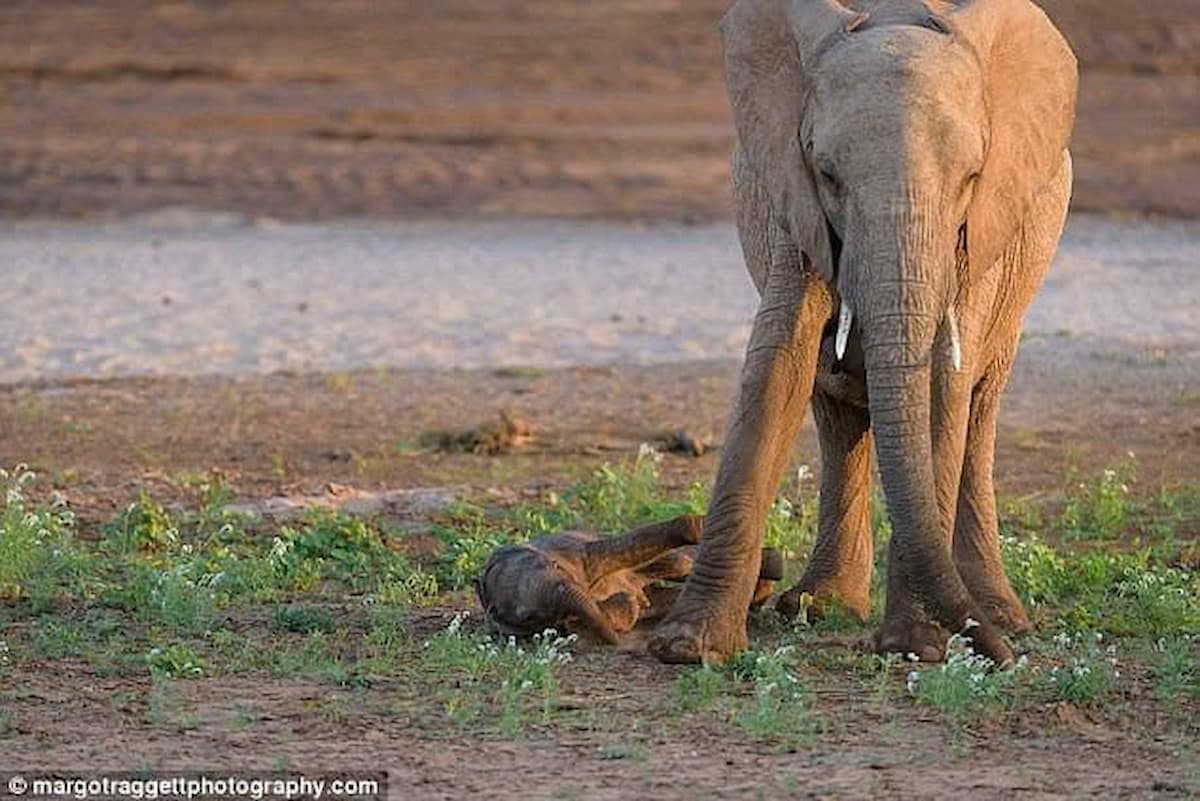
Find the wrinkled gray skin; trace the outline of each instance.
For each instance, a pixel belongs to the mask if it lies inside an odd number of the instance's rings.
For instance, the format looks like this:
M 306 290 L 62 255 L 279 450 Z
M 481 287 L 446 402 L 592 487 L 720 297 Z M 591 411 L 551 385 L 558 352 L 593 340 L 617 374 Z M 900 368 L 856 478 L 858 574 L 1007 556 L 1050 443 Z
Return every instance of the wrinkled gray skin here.
M 1068 45 L 1042 12 L 1027 0 L 846 0 L 738 0 L 722 21 L 727 80 L 738 134 L 732 169 L 738 225 L 748 270 L 761 296 L 698 559 L 681 597 L 650 640 L 650 652 L 668 662 L 722 661 L 747 645 L 745 611 L 753 591 L 765 518 L 810 399 L 823 452 L 818 542 L 804 578 L 776 607 L 793 614 L 801 591 L 865 617 L 872 552 L 868 507 L 872 437 L 892 526 L 885 618 L 875 641 L 880 649 L 940 658 L 947 633 L 969 628 L 978 649 L 1002 665 L 1013 656 L 1000 631 L 1027 630 L 1029 621 L 1007 582 L 1000 558 L 992 474 L 998 400 L 1013 363 L 1023 315 L 1048 267 L 1062 230 L 1072 181 L 1067 145 L 1074 117 L 1077 65 Z M 847 318 L 845 353 L 838 359 L 836 331 Z
M 591 532 L 566 532 L 543 536 L 526 543 L 501 547 L 491 554 L 475 587 L 489 626 L 500 634 L 521 636 L 539 633 L 546 629 L 585 631 L 614 645 L 641 620 L 655 618 L 668 610 L 678 591 L 654 585 L 658 582 L 685 579 L 691 570 L 702 529 L 703 517 L 691 515 L 642 527 L 620 536 L 607 536 Z M 766 600 L 773 588 L 773 581 L 781 577 L 781 564 L 777 553 L 772 554 L 762 579 L 756 582 L 755 602 Z

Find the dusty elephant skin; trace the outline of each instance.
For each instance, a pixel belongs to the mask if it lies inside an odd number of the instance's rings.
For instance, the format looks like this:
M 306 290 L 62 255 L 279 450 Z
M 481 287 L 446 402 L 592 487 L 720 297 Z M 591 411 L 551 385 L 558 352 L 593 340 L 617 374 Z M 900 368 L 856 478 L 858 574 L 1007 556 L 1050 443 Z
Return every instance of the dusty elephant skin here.
M 1000 631 L 1022 632 L 1029 623 L 1007 580 L 1000 559 L 992 472 L 998 399 L 1013 364 L 1023 316 L 1049 265 L 1062 230 L 1071 186 L 1071 160 L 1066 148 L 1074 118 L 1077 66 L 1069 47 L 1041 10 L 1026 0 L 857 0 L 850 7 L 833 0 L 739 0 L 722 21 L 727 81 L 739 136 L 733 159 L 734 195 L 746 264 L 761 297 L 697 563 L 677 603 L 655 632 L 649 649 L 666 662 L 722 661 L 747 644 L 745 613 L 753 588 L 763 521 L 809 400 L 819 429 L 823 466 L 818 542 L 804 578 L 777 606 L 793 614 L 802 591 L 866 617 L 872 542 L 868 522 L 870 431 L 894 532 L 889 554 L 886 610 L 877 648 L 940 659 L 947 631 L 971 630 L 976 648 L 1002 665 L 1013 657 Z
M 701 538 L 703 517 L 689 515 L 644 526 L 620 536 L 606 536 L 592 532 L 564 532 L 544 536 L 527 543 L 505 546 L 492 553 L 476 583 L 477 594 L 489 626 L 503 634 L 520 636 L 538 633 L 548 628 L 582 629 L 614 645 L 641 620 L 652 620 L 666 612 L 677 593 L 673 588 L 656 586 L 658 582 L 686 579 L 695 559 L 694 546 Z M 780 554 L 768 549 L 753 599 L 757 604 L 769 598 L 776 580 L 782 577 Z

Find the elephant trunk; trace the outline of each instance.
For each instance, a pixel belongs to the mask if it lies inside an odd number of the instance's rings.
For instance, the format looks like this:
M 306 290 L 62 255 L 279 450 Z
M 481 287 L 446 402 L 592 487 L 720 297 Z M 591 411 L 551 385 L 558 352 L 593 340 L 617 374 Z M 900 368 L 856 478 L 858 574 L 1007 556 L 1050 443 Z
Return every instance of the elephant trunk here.
M 554 592 L 558 594 L 557 603 L 547 608 L 561 608 L 565 617 L 575 617 L 588 630 L 604 641 L 610 644 L 618 644 L 619 638 L 608 617 L 596 601 L 576 586 L 568 584 L 555 585 Z
M 905 218 L 872 227 L 884 234 L 866 260 L 865 281 L 853 288 L 862 326 L 869 409 L 880 475 L 892 523 L 894 556 L 908 587 L 933 618 L 952 631 L 963 631 L 971 619 L 981 624 L 972 634 L 980 651 L 1002 663 L 1012 657 L 1010 651 L 979 610 L 953 564 L 948 532 L 944 531 L 937 496 L 931 424 L 931 390 L 935 337 L 946 316 L 953 283 L 952 249 L 940 247 L 938 228 L 925 217 Z

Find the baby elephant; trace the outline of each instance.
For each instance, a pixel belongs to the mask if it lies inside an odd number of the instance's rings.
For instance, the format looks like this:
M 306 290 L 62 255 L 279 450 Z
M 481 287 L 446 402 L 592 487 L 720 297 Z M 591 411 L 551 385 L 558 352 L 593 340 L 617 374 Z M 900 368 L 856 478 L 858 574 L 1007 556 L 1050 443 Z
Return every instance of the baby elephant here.
M 631 630 L 641 620 L 658 618 L 669 609 L 678 589 L 656 585 L 663 581 L 682 581 L 690 574 L 703 527 L 703 516 L 686 515 L 664 522 L 646 525 L 620 536 L 607 536 L 592 532 L 571 531 L 547 535 L 525 543 L 501 547 L 491 554 L 474 586 L 490 627 L 501 634 L 522 636 L 540 632 L 548 628 L 587 630 L 608 643 L 617 644 L 620 634 Z M 762 566 L 754 598 L 755 605 L 764 602 L 772 591 L 774 582 L 782 578 L 782 558 L 777 550 L 763 550 Z

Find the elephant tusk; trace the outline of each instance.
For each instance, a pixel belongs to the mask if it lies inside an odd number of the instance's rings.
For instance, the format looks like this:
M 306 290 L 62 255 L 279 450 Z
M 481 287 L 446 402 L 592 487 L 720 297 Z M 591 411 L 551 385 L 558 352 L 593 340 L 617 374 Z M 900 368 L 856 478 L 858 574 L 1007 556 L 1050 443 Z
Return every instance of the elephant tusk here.
M 852 310 L 847 302 L 843 300 L 840 306 L 839 321 L 835 339 L 835 350 L 836 358 L 840 361 L 844 356 L 853 319 L 853 314 Z
M 949 328 L 951 355 L 953 367 L 956 372 L 960 371 L 962 358 L 960 338 L 954 309 L 951 305 L 947 312 L 947 321 Z

